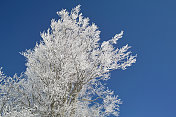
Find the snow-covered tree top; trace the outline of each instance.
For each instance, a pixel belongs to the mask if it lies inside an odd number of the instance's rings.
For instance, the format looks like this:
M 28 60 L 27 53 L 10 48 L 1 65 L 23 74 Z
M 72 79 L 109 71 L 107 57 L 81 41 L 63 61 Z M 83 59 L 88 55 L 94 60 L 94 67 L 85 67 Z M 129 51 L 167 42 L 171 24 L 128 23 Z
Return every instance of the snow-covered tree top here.
M 102 81 L 109 79 L 110 71 L 117 69 L 122 69 L 124 70 L 129 66 L 136 62 L 136 56 L 131 55 L 131 51 L 127 51 L 130 47 L 127 45 L 120 48 L 114 48 L 114 44 L 122 37 L 123 31 L 119 34 L 117 34 L 111 39 L 100 44 L 100 32 L 94 23 L 89 24 L 89 18 L 84 18 L 80 12 L 80 5 L 78 5 L 69 12 L 64 9 L 57 13 L 60 17 L 60 19 L 51 21 L 51 27 L 45 32 L 41 33 L 42 40 L 32 49 L 22 53 L 27 59 L 26 68 L 24 75 L 27 79 L 20 82 L 14 85 L 17 90 L 13 89 L 13 92 L 19 92 L 16 94 L 12 93 L 18 101 L 13 100 L 14 98 L 12 95 L 8 96 L 7 103 L 3 104 L 1 113 L 12 114 L 10 115 L 21 113 L 30 114 L 36 116 L 45 116 L 72 117 L 103 117 L 112 115 L 119 116 L 119 105 L 121 102 L 118 96 L 114 96 L 114 92 L 105 87 Z M 4 77 L 3 73 L 0 71 L 0 77 Z M 5 92 L 8 89 L 4 89 Z M 11 89 L 8 90 L 10 93 Z

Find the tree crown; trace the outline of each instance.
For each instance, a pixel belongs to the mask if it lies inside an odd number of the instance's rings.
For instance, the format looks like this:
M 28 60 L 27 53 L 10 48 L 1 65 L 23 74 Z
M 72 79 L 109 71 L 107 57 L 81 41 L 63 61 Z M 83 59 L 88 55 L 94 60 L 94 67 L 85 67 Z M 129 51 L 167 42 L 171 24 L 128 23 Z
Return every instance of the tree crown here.
M 51 20 L 51 28 L 41 34 L 42 39 L 34 48 L 21 53 L 27 58 L 26 70 L 21 77 L 26 77 L 17 82 L 9 83 L 9 85 L 2 85 L 1 90 L 5 95 L 1 95 L 2 104 L 1 105 L 1 114 L 8 116 L 12 115 L 19 116 L 25 116 L 25 114 L 32 116 L 50 116 L 67 117 L 74 116 L 72 117 L 95 116 L 95 117 L 99 116 L 103 117 L 111 115 L 119 116 L 119 105 L 121 102 L 118 96 L 114 96 L 114 92 L 106 88 L 102 81 L 110 79 L 110 71 L 120 68 L 124 70 L 129 66 L 136 62 L 136 56 L 131 55 L 131 51 L 127 51 L 130 47 L 127 45 L 120 48 L 114 48 L 113 45 L 117 43 L 118 39 L 122 38 L 123 31 L 119 34 L 117 34 L 111 39 L 100 44 L 99 42 L 100 38 L 100 32 L 94 23 L 89 24 L 89 18 L 84 18 L 80 12 L 80 5 L 78 5 L 69 12 L 64 9 L 57 13 L 61 18 L 57 20 Z M 0 79 L 11 79 L 11 77 L 7 77 L 0 71 Z M 17 75 L 13 76 L 17 78 Z

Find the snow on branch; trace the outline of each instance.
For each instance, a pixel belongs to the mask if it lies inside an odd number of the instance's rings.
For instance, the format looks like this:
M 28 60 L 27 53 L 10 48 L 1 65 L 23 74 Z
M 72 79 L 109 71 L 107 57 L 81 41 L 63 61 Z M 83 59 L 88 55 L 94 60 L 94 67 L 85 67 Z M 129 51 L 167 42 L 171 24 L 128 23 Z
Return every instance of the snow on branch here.
M 119 115 L 119 105 L 122 103 L 118 96 L 115 96 L 113 91 L 110 90 L 103 84 L 104 80 L 110 79 L 110 71 L 117 69 L 125 69 L 136 62 L 136 56 L 133 56 L 129 50 L 130 46 L 126 45 L 120 48 L 114 48 L 114 44 L 122 37 L 123 31 L 119 34 L 117 34 L 111 39 L 102 43 L 99 42 L 100 38 L 100 32 L 94 23 L 89 24 L 89 18 L 84 18 L 80 12 L 80 5 L 78 5 L 69 12 L 65 9 L 62 10 L 56 13 L 61 17 L 57 20 L 51 20 L 51 27 L 45 32 L 41 33 L 42 39 L 34 48 L 21 53 L 27 59 L 26 67 L 26 71 L 20 76 L 15 75 L 11 78 L 4 75 L 0 68 L 0 81 L 10 85 L 4 85 L 1 82 L 1 91 L 0 102 L 1 116 L 21 116 L 19 117 L 27 116 L 41 117 L 45 116 L 50 117 L 100 117 L 104 117 L 112 115 L 117 116 Z M 15 83 L 14 79 L 20 80 Z

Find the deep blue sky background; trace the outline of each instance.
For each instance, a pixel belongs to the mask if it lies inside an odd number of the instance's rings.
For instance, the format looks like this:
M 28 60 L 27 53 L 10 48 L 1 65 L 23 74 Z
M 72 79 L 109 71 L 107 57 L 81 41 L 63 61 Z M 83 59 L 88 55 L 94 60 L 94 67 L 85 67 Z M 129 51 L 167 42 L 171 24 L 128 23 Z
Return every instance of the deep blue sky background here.
M 36 42 L 42 39 L 40 37 L 40 32 L 48 29 L 50 25 L 50 20 L 53 18 L 58 19 L 56 12 L 64 8 L 68 9 L 69 11 L 78 4 L 82 4 L 81 11 L 85 17 L 89 17 L 91 22 L 93 22 L 97 24 L 101 33 L 101 40 L 108 40 L 123 29 L 125 31 L 124 38 L 119 41 L 118 48 L 128 43 L 132 48 L 133 53 L 138 55 L 136 64 L 124 71 L 122 70 L 116 70 L 111 74 L 112 79 L 108 81 L 108 86 L 118 94 L 123 101 L 123 105 L 119 108 L 121 109 L 120 117 L 176 117 L 176 68 L 175 70 L 176 62 L 176 8 L 176 0 L 0 0 L 0 66 L 2 66 L 5 73 L 12 76 L 15 72 L 19 74 L 25 70 L 25 58 L 18 53 L 34 47 Z

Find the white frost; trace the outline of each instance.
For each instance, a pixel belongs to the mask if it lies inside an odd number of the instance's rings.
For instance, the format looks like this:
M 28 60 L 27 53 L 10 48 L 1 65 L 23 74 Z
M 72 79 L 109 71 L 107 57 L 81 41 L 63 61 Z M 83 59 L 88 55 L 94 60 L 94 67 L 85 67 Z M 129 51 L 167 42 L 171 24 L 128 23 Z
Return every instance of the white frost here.
M 114 48 L 113 44 L 117 43 L 118 39 L 122 38 L 123 30 L 120 34 L 116 34 L 113 38 L 108 41 L 104 41 L 101 45 L 99 42 L 100 38 L 100 32 L 94 23 L 89 24 L 89 18 L 84 18 L 80 12 L 80 5 L 77 5 L 70 13 L 64 9 L 57 13 L 60 17 L 60 19 L 51 21 L 51 28 L 41 34 L 42 40 L 32 49 L 22 53 L 27 58 L 26 71 L 19 77 L 15 74 L 13 78 L 5 76 L 0 68 L 0 80 L 5 84 L 1 84 L 0 111 L 2 116 L 16 116 L 21 117 L 26 116 L 45 117 L 43 116 L 52 117 L 56 116 L 61 117 L 104 117 L 112 115 L 117 116 L 119 115 L 119 105 L 121 102 L 118 96 L 114 96 L 114 92 L 105 87 L 105 86 L 101 81 L 110 79 L 110 71 L 117 69 L 124 69 L 136 62 L 136 56 L 132 56 L 128 49 L 131 48 L 127 45 L 120 48 Z M 15 78 L 20 80 L 18 83 Z

